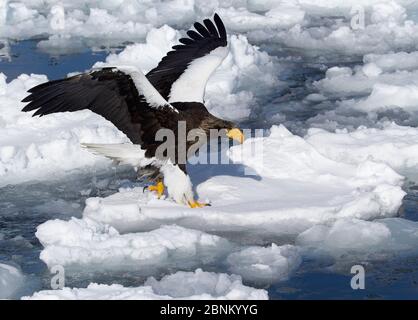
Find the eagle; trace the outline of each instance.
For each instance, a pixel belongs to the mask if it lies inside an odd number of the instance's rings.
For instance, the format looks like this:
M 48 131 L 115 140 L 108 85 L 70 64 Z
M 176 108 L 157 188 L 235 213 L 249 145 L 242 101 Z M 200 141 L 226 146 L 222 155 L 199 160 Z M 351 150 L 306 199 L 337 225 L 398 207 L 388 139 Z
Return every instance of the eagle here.
M 180 44 L 174 46 L 162 59 L 157 66 L 145 75 L 137 68 L 130 66 L 108 67 L 93 69 L 88 72 L 65 78 L 44 83 L 28 90 L 29 95 L 21 102 L 29 103 L 23 108 L 24 112 L 35 111 L 32 116 L 41 116 L 62 112 L 74 112 L 87 109 L 103 117 L 112 123 L 129 138 L 132 144 L 82 144 L 94 153 L 103 155 L 118 162 L 131 164 L 138 169 L 140 177 L 146 177 L 151 184 L 147 189 L 158 193 L 158 199 L 167 191 L 168 196 L 178 203 L 197 208 L 207 205 L 196 200 L 193 192 L 191 180 L 187 173 L 185 161 L 179 161 L 185 151 L 180 146 L 183 141 L 186 147 L 186 158 L 190 155 L 188 151 L 196 141 L 185 141 L 179 130 L 179 123 L 183 123 L 187 134 L 195 129 L 197 136 L 205 136 L 209 141 L 211 129 L 219 130 L 223 136 L 242 143 L 244 138 L 243 132 L 233 122 L 224 120 L 212 115 L 204 105 L 205 87 L 210 76 L 226 57 L 228 53 L 227 33 L 224 24 L 216 12 L 212 20 L 206 18 L 202 23 L 194 22 L 194 30 L 187 31 L 187 36 L 179 40 Z M 169 130 L 174 133 L 175 140 L 171 142 L 174 152 L 158 152 L 165 140 L 158 137 L 159 130 Z

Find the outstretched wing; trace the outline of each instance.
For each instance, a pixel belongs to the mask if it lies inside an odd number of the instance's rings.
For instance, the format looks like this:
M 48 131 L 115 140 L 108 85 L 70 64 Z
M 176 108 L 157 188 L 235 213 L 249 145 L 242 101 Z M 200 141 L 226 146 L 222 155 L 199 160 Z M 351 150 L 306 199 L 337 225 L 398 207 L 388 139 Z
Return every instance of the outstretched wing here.
M 148 73 L 147 77 L 153 85 L 168 102 L 203 102 L 204 95 L 206 84 L 210 76 L 228 54 L 226 30 L 222 21 L 216 13 L 214 16 L 214 24 L 210 19 L 203 20 L 203 25 L 197 22 L 194 24 L 195 30 L 189 30 L 187 34 L 189 38 L 183 38 L 179 40 L 182 44 L 174 46 L 170 52 L 162 59 L 158 66 Z
M 134 144 L 141 144 L 143 149 L 153 149 L 155 145 L 155 133 L 161 128 L 171 127 L 171 122 L 176 121 L 178 111 L 164 99 L 139 70 L 128 67 L 123 68 L 105 68 L 63 79 L 44 83 L 29 90 L 30 94 L 22 102 L 30 102 L 21 110 L 26 112 L 36 110 L 33 116 L 40 116 L 60 112 L 71 112 L 88 109 L 102 116 L 111 122 L 120 130 L 125 133 Z

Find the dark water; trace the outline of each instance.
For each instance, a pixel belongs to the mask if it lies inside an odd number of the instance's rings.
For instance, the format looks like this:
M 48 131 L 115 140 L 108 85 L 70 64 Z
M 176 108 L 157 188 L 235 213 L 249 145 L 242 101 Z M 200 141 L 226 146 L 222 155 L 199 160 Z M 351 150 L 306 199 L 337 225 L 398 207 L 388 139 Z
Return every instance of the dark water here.
M 20 266 L 23 272 L 28 275 L 28 284 L 21 294 L 29 294 L 38 289 L 49 289 L 50 275 L 45 265 L 39 258 L 42 247 L 34 235 L 37 226 L 50 219 L 68 219 L 72 216 L 80 217 L 87 197 L 109 195 L 117 191 L 120 186 L 132 185 L 136 173 L 126 168 L 120 168 L 99 173 L 86 171 L 83 175 L 75 174 L 60 181 L 37 182 L 6 186 L 0 189 L 0 232 L 4 238 L 0 243 L 0 262 L 14 263 Z M 332 262 L 324 261 L 320 262 L 305 260 L 300 268 L 290 279 L 267 288 L 272 299 L 416 299 L 418 295 L 418 257 L 398 257 L 376 262 L 367 262 L 366 290 L 352 290 L 350 284 L 351 276 L 349 267 L 333 272 L 331 268 Z M 22 41 L 11 46 L 11 60 L 3 59 L 0 63 L 0 71 L 7 75 L 9 81 L 22 73 L 33 73 L 46 74 L 50 80 L 66 76 L 69 72 L 86 70 L 99 60 L 105 60 L 106 52 L 93 53 L 87 50 L 79 54 L 59 57 L 51 57 L 36 50 L 36 41 Z M 289 84 L 288 92 L 280 92 L 269 98 L 265 109 L 259 110 L 252 115 L 252 119 L 246 122 L 249 126 L 272 125 L 267 120 L 273 109 L 284 107 L 309 93 L 308 83 L 323 77 L 324 66 L 304 61 L 284 72 L 280 77 Z M 116 282 L 129 286 L 140 285 L 144 278 L 131 274 L 118 274 L 111 273 L 67 278 L 66 286 L 84 286 L 93 281 L 108 283 Z M 405 198 L 401 214 L 408 219 L 418 221 L 418 212 L 417 207 L 418 193 L 413 186 L 408 188 L 408 194 Z M 296 127 L 317 112 L 322 110 L 309 109 L 303 110 L 289 108 L 286 114 L 287 120 Z M 88 196 L 81 195 L 80 190 L 92 189 Z M 358 261 L 359 265 L 365 261 Z

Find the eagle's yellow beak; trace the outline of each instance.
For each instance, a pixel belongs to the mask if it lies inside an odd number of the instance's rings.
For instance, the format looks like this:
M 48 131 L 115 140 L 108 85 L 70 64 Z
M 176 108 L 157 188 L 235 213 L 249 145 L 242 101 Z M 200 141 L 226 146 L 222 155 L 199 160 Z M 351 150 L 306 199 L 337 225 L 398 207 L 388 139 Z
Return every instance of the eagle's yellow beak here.
M 233 129 L 228 130 L 226 135 L 227 135 L 228 138 L 235 140 L 242 144 L 245 138 L 243 133 L 242 130 L 241 130 L 237 128 L 233 128 Z

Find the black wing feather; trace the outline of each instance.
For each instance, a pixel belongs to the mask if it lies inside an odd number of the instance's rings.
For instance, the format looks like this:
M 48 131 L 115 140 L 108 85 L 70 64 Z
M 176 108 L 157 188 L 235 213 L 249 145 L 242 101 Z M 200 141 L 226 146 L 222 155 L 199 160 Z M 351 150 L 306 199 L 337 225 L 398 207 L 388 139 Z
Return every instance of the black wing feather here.
M 187 30 L 187 35 L 192 39 L 196 41 L 198 41 L 204 38 L 200 35 L 200 34 L 193 30 L 189 30 L 188 32 Z
M 208 30 L 212 36 L 217 37 L 219 37 L 218 31 L 213 23 L 210 19 L 205 19 L 204 22 L 205 25 Z
M 168 100 L 173 83 L 182 75 L 192 61 L 206 55 L 216 48 L 227 46 L 227 36 L 225 28 L 219 16 L 216 13 L 214 17 L 215 25 L 211 20 L 207 19 L 203 21 L 204 25 L 195 22 L 194 26 L 198 32 L 190 29 L 186 34 L 191 38 L 183 38 L 179 40 L 181 44 L 173 47 L 173 51 L 168 52 L 166 56 L 161 60 L 157 67 L 150 71 L 147 75 L 148 79 L 164 98 Z
M 175 113 L 168 115 L 169 109 L 151 109 L 144 100 L 143 96 L 139 95 L 134 83 L 129 75 L 111 68 L 102 69 L 60 80 L 52 81 L 39 85 L 29 90 L 30 95 L 21 101 L 29 103 L 21 110 L 26 112 L 37 110 L 32 116 L 42 116 L 59 112 L 71 112 L 88 109 L 102 116 L 111 122 L 120 130 L 125 133 L 134 144 L 141 144 L 142 148 L 147 150 L 149 157 L 154 155 L 148 152 L 148 146 L 153 148 L 155 133 L 162 127 L 170 127 L 177 117 Z
M 226 36 L 227 36 L 225 27 L 221 19 L 218 14 L 215 13 L 214 18 L 215 23 L 217 27 L 217 29 L 219 33 L 219 37 L 222 38 L 226 38 Z
M 197 32 L 198 31 L 202 36 L 202 37 L 206 38 L 210 37 L 210 34 L 208 30 L 201 24 L 197 22 L 194 25 L 194 26 Z

